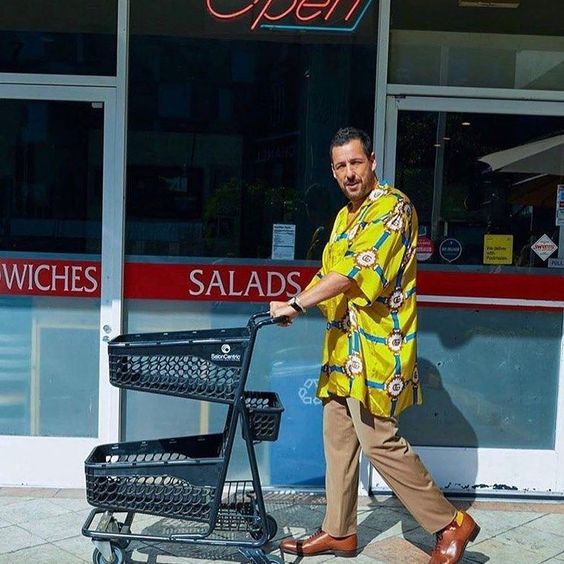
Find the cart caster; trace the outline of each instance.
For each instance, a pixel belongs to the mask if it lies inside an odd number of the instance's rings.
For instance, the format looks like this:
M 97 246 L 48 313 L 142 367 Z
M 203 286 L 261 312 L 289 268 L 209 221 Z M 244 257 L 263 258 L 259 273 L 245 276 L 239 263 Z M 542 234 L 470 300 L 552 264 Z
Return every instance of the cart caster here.
M 129 546 L 131 541 L 128 539 L 115 539 L 113 542 L 120 548 L 124 551 L 126 551 Z
M 93 552 L 93 564 L 125 564 L 125 550 L 119 546 L 113 544 L 112 547 L 113 561 L 107 560 L 100 551 L 96 548 Z
M 106 531 L 110 531 L 120 533 L 125 532 L 129 534 L 130 530 L 129 526 L 126 527 L 125 523 L 119 521 L 114 517 L 112 516 L 106 529 Z M 126 551 L 131 541 L 130 539 L 122 538 L 116 538 L 111 542 L 115 545 Z
M 266 515 L 266 525 L 268 536 L 268 541 L 272 540 L 276 535 L 278 530 L 278 526 L 276 520 L 270 515 Z M 251 536 L 255 539 L 259 539 L 262 535 L 262 529 L 259 529 L 251 531 Z

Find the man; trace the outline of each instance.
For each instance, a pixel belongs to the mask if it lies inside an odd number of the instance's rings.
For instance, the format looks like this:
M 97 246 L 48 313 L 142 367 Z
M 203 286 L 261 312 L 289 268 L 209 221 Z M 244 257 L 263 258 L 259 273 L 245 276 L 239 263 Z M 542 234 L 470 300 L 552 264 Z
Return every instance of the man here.
M 480 530 L 470 515 L 457 510 L 446 500 L 409 444 L 397 434 L 398 426 L 396 418 L 404 408 L 422 401 L 416 363 L 416 251 L 418 224 L 416 213 L 409 199 L 397 189 L 379 183 L 375 176 L 375 159 L 368 134 L 353 128 L 344 128 L 337 132 L 330 145 L 331 166 L 334 178 L 349 202 L 338 214 L 323 254 L 322 267 L 305 290 L 288 302 L 270 302 L 271 316 L 288 316 L 288 326 L 292 320 L 312 306 L 319 306 L 327 320 L 321 372 L 317 393 L 323 402 L 323 431 L 326 462 L 326 513 L 321 529 L 305 540 L 286 539 L 279 545 L 283 552 L 305 556 L 324 554 L 354 556 L 357 552 L 356 517 L 360 449 L 364 452 L 386 482 L 419 523 L 438 538 L 429 563 L 454 563 L 460 560 L 468 542 L 475 538 Z

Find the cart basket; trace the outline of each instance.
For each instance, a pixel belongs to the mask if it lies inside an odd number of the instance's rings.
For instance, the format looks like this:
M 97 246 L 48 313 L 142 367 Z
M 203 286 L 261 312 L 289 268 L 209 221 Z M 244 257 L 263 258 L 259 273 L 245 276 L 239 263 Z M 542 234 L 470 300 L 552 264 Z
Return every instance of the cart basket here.
M 227 403 L 233 403 L 238 390 L 245 353 L 251 334 L 248 326 L 244 328 L 122 335 L 110 341 L 108 346 L 110 371 L 110 382 L 117 387 L 176 396 Z
M 278 396 L 275 392 L 261 391 L 245 391 L 243 394 L 244 400 L 249 416 L 249 436 L 252 441 L 276 441 L 278 438 L 281 416 L 284 409 Z M 242 426 L 243 437 L 245 437 L 245 427 Z
M 198 521 L 209 521 L 213 503 L 220 503 L 221 492 L 217 491 L 224 462 L 223 454 L 224 438 L 223 433 L 197 436 L 102 445 L 95 448 L 85 462 L 87 499 L 91 505 L 110 511 L 132 511 L 174 518 L 188 518 Z

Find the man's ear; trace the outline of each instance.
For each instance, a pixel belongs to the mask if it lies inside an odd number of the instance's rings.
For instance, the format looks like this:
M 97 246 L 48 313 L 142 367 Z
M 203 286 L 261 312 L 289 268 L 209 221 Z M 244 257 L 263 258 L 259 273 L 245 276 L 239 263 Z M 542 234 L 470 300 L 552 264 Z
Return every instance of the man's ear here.
M 337 178 L 335 171 L 335 170 L 332 164 L 331 163 L 331 168 L 332 174 L 334 179 L 338 179 Z
M 370 157 L 371 163 L 371 167 L 373 172 L 375 172 L 376 168 L 376 159 L 375 154 L 376 153 L 372 152 Z

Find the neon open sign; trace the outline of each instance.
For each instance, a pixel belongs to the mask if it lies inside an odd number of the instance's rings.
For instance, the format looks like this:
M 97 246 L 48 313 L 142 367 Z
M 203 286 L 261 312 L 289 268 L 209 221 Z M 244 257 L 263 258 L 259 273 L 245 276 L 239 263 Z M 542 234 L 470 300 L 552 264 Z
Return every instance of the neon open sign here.
M 215 17 L 221 20 L 235 20 L 241 18 L 248 18 L 251 22 L 250 26 L 251 30 L 262 29 L 352 32 L 358 27 L 373 0 L 245 0 L 241 1 L 227 0 L 206 0 L 207 10 Z

